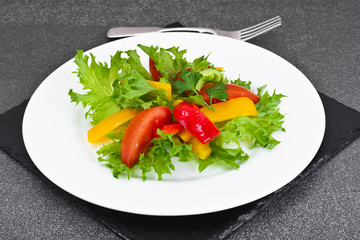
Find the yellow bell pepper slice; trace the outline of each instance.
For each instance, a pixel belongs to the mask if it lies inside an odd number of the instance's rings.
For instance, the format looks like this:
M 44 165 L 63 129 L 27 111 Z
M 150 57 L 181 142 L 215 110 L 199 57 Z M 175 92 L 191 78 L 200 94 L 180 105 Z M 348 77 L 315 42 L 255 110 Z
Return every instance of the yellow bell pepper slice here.
M 172 89 L 171 84 L 154 81 L 148 80 L 146 81 L 155 88 L 160 89 L 164 89 L 166 92 L 169 99 L 172 100 Z
M 185 129 L 183 129 L 177 134 L 184 142 L 192 145 L 192 151 L 193 153 L 197 153 L 197 156 L 201 159 L 205 159 L 210 156 L 210 155 L 212 151 L 209 145 L 209 143 L 203 144 L 197 139 L 189 132 Z
M 186 143 L 188 143 L 193 137 L 193 136 L 189 131 L 188 132 L 185 128 L 181 130 L 177 135 Z
M 182 102 L 184 101 L 180 99 L 178 99 L 174 101 L 173 104 L 175 106 L 181 103 Z
M 123 109 L 103 120 L 90 129 L 87 134 L 88 140 L 91 143 L 96 143 L 101 142 L 107 139 L 106 135 L 112 131 L 133 118 L 138 113 L 136 110 L 130 109 Z
M 212 105 L 215 110 L 216 111 L 213 111 L 205 107 L 201 108 L 200 111 L 202 112 L 214 123 L 232 119 L 236 117 L 243 116 L 256 116 L 257 114 L 257 110 L 253 101 L 246 97 L 239 97 L 241 98 L 237 98 L 231 99 L 225 102 L 218 103 L 212 104 Z
M 192 145 L 192 151 L 195 153 L 197 153 L 198 158 L 203 159 L 205 159 L 210 156 L 210 155 L 212 151 L 209 145 L 209 142 L 205 144 L 202 144 L 199 140 L 194 137 L 194 138 L 191 139 L 190 142 Z

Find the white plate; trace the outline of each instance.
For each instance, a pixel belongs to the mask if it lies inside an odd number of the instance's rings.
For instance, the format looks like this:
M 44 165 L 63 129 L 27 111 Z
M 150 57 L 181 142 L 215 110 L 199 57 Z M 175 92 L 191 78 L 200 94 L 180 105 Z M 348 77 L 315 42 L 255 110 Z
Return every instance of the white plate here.
M 188 60 L 211 53 L 209 60 L 217 66 L 223 66 L 228 76 L 236 79 L 241 74 L 241 79 L 252 81 L 254 88 L 266 84 L 271 92 L 274 90 L 287 96 L 280 105 L 280 111 L 286 115 L 284 126 L 287 132 L 278 132 L 273 135 L 282 142 L 272 150 L 257 149 L 250 152 L 250 157 L 238 170 L 217 166 L 211 166 L 199 175 L 195 164 L 175 163 L 177 170 L 171 175 L 165 175 L 163 181 L 158 181 L 152 176 L 144 182 L 139 178 L 125 178 L 115 179 L 109 169 L 98 162 L 96 151 L 99 147 L 88 143 L 86 137 L 87 130 L 91 127 L 84 117 L 84 110 L 79 106 L 75 107 L 67 94 L 70 87 L 81 93 L 81 86 L 76 75 L 72 73 L 77 68 L 72 58 L 45 79 L 32 96 L 25 112 L 23 124 L 23 135 L 26 148 L 31 158 L 40 171 L 55 184 L 66 191 L 86 201 L 115 210 L 148 215 L 189 215 L 213 212 L 231 208 L 251 202 L 272 193 L 291 181 L 310 163 L 318 150 L 323 138 L 325 127 L 325 116 L 322 103 L 317 92 L 307 78 L 295 67 L 280 57 L 260 47 L 244 42 L 224 37 L 187 33 L 168 33 L 166 34 L 151 34 L 114 41 L 95 48 L 84 54 L 94 53 L 98 62 L 109 61 L 110 55 L 114 55 L 117 50 L 137 49 L 145 66 L 147 66 L 148 58 L 137 48 L 137 44 L 156 45 L 163 47 L 179 46 L 188 50 L 187 56 Z

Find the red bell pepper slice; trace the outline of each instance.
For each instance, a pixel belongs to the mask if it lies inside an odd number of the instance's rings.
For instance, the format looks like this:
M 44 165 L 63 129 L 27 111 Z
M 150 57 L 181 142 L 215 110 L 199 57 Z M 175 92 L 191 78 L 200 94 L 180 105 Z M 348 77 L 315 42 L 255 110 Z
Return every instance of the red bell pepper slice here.
M 179 78 L 179 76 L 182 72 L 183 71 L 179 71 L 176 76 L 175 79 L 175 81 L 179 80 L 185 82 L 182 78 Z M 188 68 L 185 68 L 185 70 L 190 71 L 191 70 L 190 67 L 186 67 Z
M 168 124 L 163 126 L 159 128 L 160 130 L 164 131 L 164 134 L 171 134 L 175 135 L 183 129 L 184 127 L 179 123 L 173 122 L 175 123 Z
M 202 143 L 204 144 L 210 141 L 222 132 L 215 126 L 215 124 L 208 119 L 199 109 L 196 105 L 187 102 L 183 102 L 177 105 L 176 105 L 173 111 L 174 116 L 180 124 Z
M 157 69 L 155 65 L 156 65 L 153 59 L 149 58 L 149 70 L 150 74 L 154 81 L 159 81 L 161 77 L 162 77 L 160 72 Z
M 225 90 L 228 94 L 228 100 L 231 99 L 242 97 L 247 97 L 251 99 L 255 104 L 260 100 L 260 97 L 246 88 L 245 87 L 237 86 L 239 85 L 225 83 L 225 84 L 228 89 L 226 90 Z M 208 104 L 210 104 L 210 98 L 208 94 L 206 93 L 206 89 L 214 85 L 215 84 L 207 84 L 201 89 L 200 96 L 201 94 L 204 98 L 204 101 Z M 216 103 L 221 102 L 221 100 L 214 98 L 212 99 L 212 103 Z

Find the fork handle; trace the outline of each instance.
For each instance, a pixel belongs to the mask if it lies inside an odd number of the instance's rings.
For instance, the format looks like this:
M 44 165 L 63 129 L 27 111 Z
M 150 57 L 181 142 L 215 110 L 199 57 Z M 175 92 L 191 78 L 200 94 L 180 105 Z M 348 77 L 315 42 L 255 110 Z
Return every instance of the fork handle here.
M 168 32 L 190 32 L 199 33 L 216 34 L 212 29 L 204 28 L 179 27 L 177 28 L 169 28 L 149 27 L 117 27 L 115 28 L 111 28 L 107 33 L 107 37 L 110 38 L 115 38 L 126 37 L 148 33 L 155 32 L 159 32 L 163 33 Z
M 107 33 L 107 37 L 109 38 L 113 38 L 126 37 L 136 35 L 153 32 L 156 32 L 162 29 L 163 28 L 155 27 L 117 27 L 115 28 L 111 28 Z

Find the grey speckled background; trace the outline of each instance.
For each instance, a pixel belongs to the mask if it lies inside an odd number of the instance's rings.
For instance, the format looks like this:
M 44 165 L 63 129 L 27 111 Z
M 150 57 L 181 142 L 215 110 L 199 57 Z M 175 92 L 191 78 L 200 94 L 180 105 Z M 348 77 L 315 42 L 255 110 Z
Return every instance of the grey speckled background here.
M 201 26 L 230 30 L 246 27 L 277 15 L 282 16 L 283 24 L 280 28 L 251 41 L 281 56 L 293 64 L 304 73 L 318 90 L 354 109 L 360 111 L 360 65 L 360 2 L 356 0 L 350 1 L 215 1 L 142 1 L 14 1 L 0 0 L 0 114 L 30 97 L 39 84 L 55 69 L 74 56 L 76 48 L 86 50 L 108 41 L 105 35 L 109 27 L 117 26 L 162 26 L 180 20 L 185 26 Z M 360 139 L 352 144 L 276 203 L 271 205 L 228 238 L 232 239 L 360 239 L 360 233 Z M 91 218 L 85 213 L 4 153 L 0 151 L 0 239 L 118 239 L 112 232 Z

